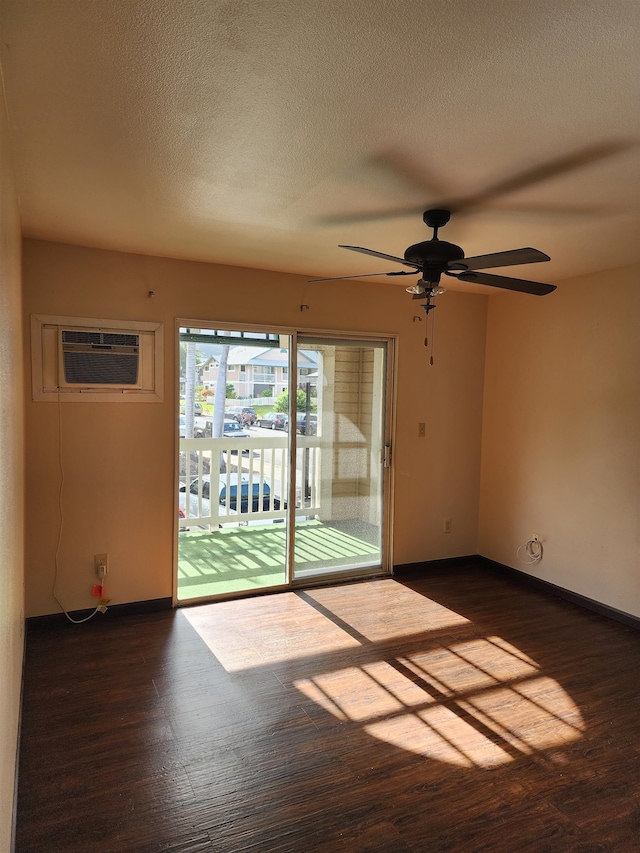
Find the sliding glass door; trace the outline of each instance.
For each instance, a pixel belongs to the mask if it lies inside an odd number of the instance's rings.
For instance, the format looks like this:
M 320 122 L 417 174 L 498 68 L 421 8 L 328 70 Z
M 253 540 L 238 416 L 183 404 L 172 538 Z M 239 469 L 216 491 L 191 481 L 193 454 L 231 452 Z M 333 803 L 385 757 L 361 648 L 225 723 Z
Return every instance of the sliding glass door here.
M 294 580 L 303 581 L 327 576 L 356 574 L 382 568 L 384 564 L 385 526 L 385 449 L 386 369 L 386 343 L 357 340 L 314 338 L 298 335 L 298 350 L 311 354 L 317 366 L 315 370 L 298 369 L 297 383 L 298 409 L 296 420 L 296 499 Z
M 181 326 L 180 331 L 181 396 L 177 416 L 179 432 L 178 469 L 178 531 L 176 600 L 181 601 L 226 596 L 285 586 L 288 582 L 288 502 L 290 449 L 286 421 L 291 336 L 262 332 L 227 331 Z
M 388 568 L 387 502 L 388 480 L 388 361 L 387 342 L 329 338 L 256 331 L 224 331 L 180 325 L 179 332 L 181 390 L 177 414 L 177 560 L 175 601 L 182 602 L 284 588 L 322 579 L 380 573 Z

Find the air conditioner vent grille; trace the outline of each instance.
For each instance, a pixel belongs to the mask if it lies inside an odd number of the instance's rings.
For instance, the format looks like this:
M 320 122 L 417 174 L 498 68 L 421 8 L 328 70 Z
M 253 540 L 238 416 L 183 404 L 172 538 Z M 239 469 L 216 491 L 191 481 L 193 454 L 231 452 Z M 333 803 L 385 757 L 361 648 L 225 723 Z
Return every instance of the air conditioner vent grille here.
M 80 344 L 104 346 L 138 346 L 140 337 L 136 334 L 129 334 L 117 332 L 107 332 L 83 330 L 62 330 L 62 343 Z
M 73 384 L 108 385 L 128 385 L 135 386 L 138 382 L 138 353 L 133 354 L 113 352 L 106 354 L 102 351 L 92 352 L 83 352 L 73 351 L 63 353 L 64 363 L 64 374 L 67 382 Z

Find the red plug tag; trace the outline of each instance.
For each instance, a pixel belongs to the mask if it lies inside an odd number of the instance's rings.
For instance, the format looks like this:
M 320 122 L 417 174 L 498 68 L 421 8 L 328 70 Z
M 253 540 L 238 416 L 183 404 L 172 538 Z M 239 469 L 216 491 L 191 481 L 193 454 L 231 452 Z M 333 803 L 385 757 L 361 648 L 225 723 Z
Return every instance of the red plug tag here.
M 104 588 L 103 590 L 103 585 L 98 584 L 94 584 L 92 588 L 92 596 L 93 596 L 97 598 L 102 598 L 103 596 Z

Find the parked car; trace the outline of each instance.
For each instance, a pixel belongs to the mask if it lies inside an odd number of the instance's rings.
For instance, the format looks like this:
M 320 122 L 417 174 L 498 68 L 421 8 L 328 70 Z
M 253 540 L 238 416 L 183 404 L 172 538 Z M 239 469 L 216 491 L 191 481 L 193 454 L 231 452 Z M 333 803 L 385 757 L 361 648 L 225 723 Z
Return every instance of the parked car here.
M 230 475 L 229 492 L 227 496 L 227 475 L 220 475 L 219 504 L 228 508 L 233 511 L 238 511 L 238 474 Z M 240 512 L 248 512 L 250 486 L 249 475 L 243 473 L 240 483 Z M 255 479 L 251 485 L 252 511 L 258 512 L 260 503 L 260 483 Z M 271 511 L 271 492 L 269 483 L 265 480 L 262 485 L 263 496 L 262 501 L 262 511 Z M 281 510 L 281 500 L 274 495 L 273 500 L 273 510 Z
M 236 420 L 229 419 L 223 421 L 223 437 L 228 438 L 248 438 L 252 437 L 248 433 L 244 432 L 240 424 Z M 194 424 L 194 438 L 211 438 L 213 433 L 213 418 L 196 418 Z
M 268 412 L 257 420 L 257 425 L 265 428 L 286 430 L 288 425 L 288 419 L 286 413 L 274 412 Z
M 194 402 L 194 414 L 198 415 L 202 415 L 203 411 L 202 403 L 198 402 Z M 180 414 L 184 414 L 185 412 L 186 401 L 184 399 L 180 399 L 179 408 Z
M 220 506 L 227 508 L 231 512 L 247 513 L 249 508 L 249 492 L 250 486 L 248 474 L 243 474 L 240 480 L 240 504 L 238 508 L 238 474 L 230 474 L 229 479 L 229 492 L 227 496 L 227 475 L 220 475 L 218 485 L 218 502 Z M 210 516 L 211 484 L 211 475 L 204 475 L 202 481 L 201 517 L 206 517 Z M 200 480 L 196 477 L 189 485 L 189 505 L 191 517 L 198 515 L 198 497 Z M 252 512 L 258 512 L 260 507 L 260 484 L 257 479 L 251 484 L 252 500 Z M 262 502 L 262 510 L 267 512 L 271 510 L 271 490 L 268 481 L 264 480 L 262 488 L 263 495 Z M 182 484 L 179 490 L 179 511 L 184 513 L 187 503 L 187 484 Z M 273 502 L 273 510 L 285 509 L 287 504 L 274 495 Z
M 312 413 L 309 414 L 308 419 L 306 413 L 298 413 L 296 416 L 296 433 L 304 435 L 317 435 L 317 415 Z
M 257 414 L 254 408 L 235 406 L 227 409 L 225 415 L 231 417 L 239 423 L 241 424 L 246 423 L 255 424 L 257 420 Z

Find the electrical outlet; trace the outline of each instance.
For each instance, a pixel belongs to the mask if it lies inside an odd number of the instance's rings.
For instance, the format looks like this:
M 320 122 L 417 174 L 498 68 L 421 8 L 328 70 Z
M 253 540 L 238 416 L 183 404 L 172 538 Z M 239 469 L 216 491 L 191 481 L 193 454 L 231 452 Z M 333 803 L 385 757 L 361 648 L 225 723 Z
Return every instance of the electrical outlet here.
M 425 437 L 426 433 L 426 426 L 424 422 L 419 422 L 418 425 L 418 437 Z
M 100 554 L 94 554 L 94 565 L 97 576 L 101 578 L 105 576 L 108 572 L 108 553 L 104 553 Z
M 444 533 L 451 533 L 452 527 L 452 523 L 450 518 L 448 518 L 444 520 Z

